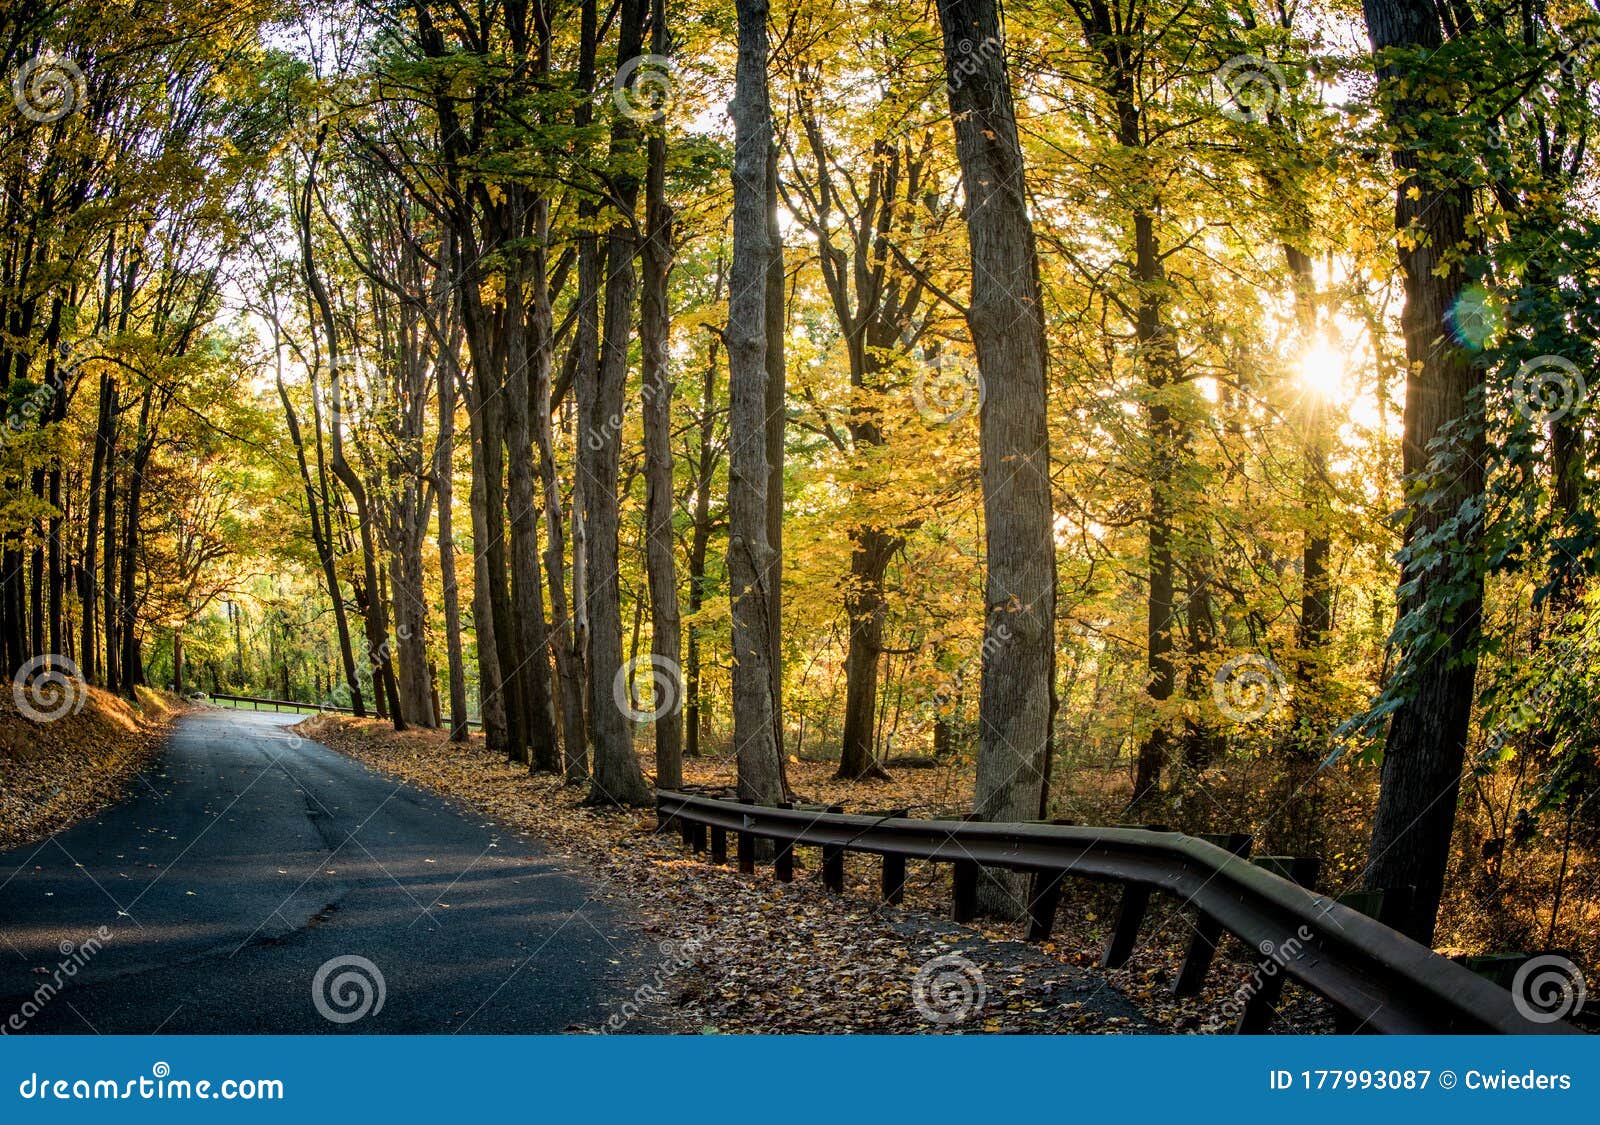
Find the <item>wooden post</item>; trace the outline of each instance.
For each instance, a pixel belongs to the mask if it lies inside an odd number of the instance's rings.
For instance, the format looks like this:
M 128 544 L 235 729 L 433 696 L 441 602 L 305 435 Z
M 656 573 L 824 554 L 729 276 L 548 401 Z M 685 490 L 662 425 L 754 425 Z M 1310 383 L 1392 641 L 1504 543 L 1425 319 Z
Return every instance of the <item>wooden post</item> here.
M 835 845 L 823 845 L 822 850 L 822 872 L 824 885 L 829 891 L 842 894 L 844 885 L 844 865 L 845 849 Z
M 690 832 L 690 846 L 695 853 L 703 853 L 707 847 L 707 826 L 702 823 L 696 822 L 691 825 Z
M 1104 968 L 1118 968 L 1126 964 L 1136 945 L 1138 935 L 1151 895 L 1151 888 L 1143 884 L 1128 883 L 1123 885 L 1123 892 L 1112 934 L 1103 953 L 1100 965 Z
M 1064 871 L 1036 871 L 1030 883 L 1028 916 L 1029 924 L 1027 939 L 1032 942 L 1041 942 L 1047 940 L 1052 932 L 1054 920 L 1060 900 Z
M 788 883 L 793 881 L 794 871 L 794 848 L 791 841 L 777 841 L 777 849 L 774 862 L 774 875 L 779 881 Z
M 1194 995 L 1200 991 L 1224 930 L 1220 922 L 1203 913 L 1195 919 L 1193 936 L 1173 988 L 1174 994 L 1180 996 Z
M 891 904 L 898 904 L 903 901 L 906 876 L 906 861 L 903 856 L 886 854 L 882 857 L 881 890 L 884 901 Z
M 1194 995 L 1200 991 L 1224 930 L 1220 923 L 1201 912 L 1195 920 L 1193 936 L 1173 988 L 1174 994 L 1180 996 Z M 1252 842 L 1249 834 L 1233 833 L 1224 835 L 1209 835 L 1201 838 L 1225 848 L 1236 856 L 1242 857 L 1248 854 Z
M 1236 1034 L 1261 1034 L 1267 1031 L 1276 1012 L 1285 979 L 1283 966 L 1267 959 L 1259 964 L 1258 971 L 1263 972 L 1261 983 L 1248 999 L 1235 1028 Z M 1271 964 L 1275 967 L 1271 975 L 1266 975 L 1265 966 Z
M 755 870 L 755 839 L 749 832 L 739 831 L 737 835 L 737 858 L 739 870 L 745 874 L 753 874 Z
M 1339 895 L 1335 901 L 1392 927 L 1409 908 L 1411 887 L 1394 889 L 1358 890 Z M 1334 1028 L 1336 1034 L 1357 1034 L 1366 1029 L 1366 1023 L 1362 1018 L 1337 1007 L 1334 1012 Z
M 956 860 L 953 865 L 953 886 L 952 919 L 960 924 L 971 921 L 977 915 L 977 890 L 980 871 L 980 865 L 970 860 Z
M 1320 870 L 1321 860 L 1316 857 L 1258 856 L 1253 858 L 1252 863 L 1279 876 L 1290 880 L 1308 889 L 1312 887 Z
M 727 830 L 719 826 L 712 826 L 710 832 L 711 862 L 718 865 L 725 865 L 728 859 L 727 838 Z

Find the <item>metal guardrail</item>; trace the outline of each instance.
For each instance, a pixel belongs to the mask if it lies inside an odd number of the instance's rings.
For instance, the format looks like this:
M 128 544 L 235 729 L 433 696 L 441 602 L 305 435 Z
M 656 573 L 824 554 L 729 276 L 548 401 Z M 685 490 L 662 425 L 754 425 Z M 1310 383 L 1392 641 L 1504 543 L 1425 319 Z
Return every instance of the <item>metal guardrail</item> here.
M 741 870 L 754 871 L 756 839 L 776 840 L 775 874 L 792 880 L 795 845 L 821 848 L 823 882 L 841 892 L 846 851 L 883 856 L 883 893 L 891 901 L 900 901 L 908 858 L 953 864 L 955 917 L 967 921 L 975 911 L 980 868 L 998 868 L 1030 873 L 1029 938 L 1048 937 L 1066 876 L 1118 883 L 1124 888 L 1121 910 L 1101 964 L 1116 967 L 1130 956 L 1150 894 L 1159 891 L 1200 912 L 1177 990 L 1197 991 L 1223 932 L 1231 934 L 1255 952 L 1265 979 L 1249 996 L 1237 1030 L 1245 1032 L 1266 1030 L 1285 976 L 1326 998 L 1340 1014 L 1340 1027 L 1388 1033 L 1578 1033 L 1566 1022 L 1535 1022 L 1519 1012 L 1511 993 L 1335 898 L 1316 893 L 1272 870 L 1296 861 L 1244 859 L 1236 837 L 1233 849 L 1171 831 L 904 818 L 902 810 L 882 816 L 754 805 L 671 791 L 657 791 L 658 815 L 664 828 L 676 827 L 696 850 L 704 850 L 708 831 L 713 862 L 726 862 L 728 833 L 736 835 Z
M 323 703 L 314 703 L 261 697 L 243 696 L 220 693 L 206 693 L 206 700 L 222 700 L 231 702 L 252 704 L 252 710 L 259 710 L 264 706 L 274 710 L 286 710 L 298 712 L 353 714 L 352 708 Z M 441 718 L 440 726 L 446 728 L 451 726 L 450 716 L 446 715 Z M 469 728 L 482 726 L 481 721 L 469 718 L 467 722 Z

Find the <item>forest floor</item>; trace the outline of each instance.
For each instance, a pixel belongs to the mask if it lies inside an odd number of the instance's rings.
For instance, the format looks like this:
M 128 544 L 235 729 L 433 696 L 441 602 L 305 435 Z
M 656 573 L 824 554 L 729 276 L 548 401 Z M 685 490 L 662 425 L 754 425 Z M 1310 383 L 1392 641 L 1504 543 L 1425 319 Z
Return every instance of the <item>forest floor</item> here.
M 157 752 L 173 721 L 187 706 L 169 694 L 139 688 L 137 704 L 107 691 L 78 684 L 72 691 L 83 692 L 81 709 L 67 703 L 65 714 L 51 722 L 33 722 L 21 714 L 12 692 L 0 692 L 0 851 L 39 840 L 119 800 Z
M 877 899 L 877 862 L 866 855 L 847 857 L 845 894 L 827 893 L 811 849 L 797 849 L 795 882 L 780 883 L 764 868 L 751 877 L 686 853 L 675 836 L 658 835 L 653 811 L 601 811 L 583 806 L 584 792 L 488 753 L 479 736 L 454 745 L 439 731 L 394 732 L 385 722 L 321 715 L 297 726 L 301 733 L 384 772 L 458 800 L 532 835 L 587 870 L 603 897 L 628 903 L 663 950 L 660 971 L 640 989 L 640 1012 L 656 1029 L 739 1033 L 976 1031 L 1022 1033 L 1230 1032 L 1224 1007 L 1251 974 L 1252 962 L 1236 943 L 1224 943 L 1202 996 L 1176 1000 L 1169 991 L 1192 931 L 1192 913 L 1152 903 L 1138 952 L 1124 968 L 1108 972 L 1097 965 L 1116 907 L 1114 890 L 1084 884 L 1065 896 L 1052 940 L 1035 946 L 1018 940 L 1017 927 L 1003 923 L 962 926 L 946 920 L 950 891 L 946 866 L 911 863 L 904 904 L 895 908 Z M 849 812 L 908 807 L 923 817 L 962 809 L 971 793 L 956 769 L 899 769 L 890 781 L 839 782 L 830 763 L 789 759 L 790 786 L 806 801 L 845 805 Z M 1332 1016 L 1320 1000 L 1290 985 L 1275 1030 L 1301 1033 L 1330 1031 Z M 732 784 L 732 762 L 706 757 L 686 762 L 686 783 L 709 786 Z M 918 972 L 936 958 L 950 958 L 924 972 L 923 1010 L 915 1003 Z M 654 762 L 647 751 L 640 758 L 648 777 Z

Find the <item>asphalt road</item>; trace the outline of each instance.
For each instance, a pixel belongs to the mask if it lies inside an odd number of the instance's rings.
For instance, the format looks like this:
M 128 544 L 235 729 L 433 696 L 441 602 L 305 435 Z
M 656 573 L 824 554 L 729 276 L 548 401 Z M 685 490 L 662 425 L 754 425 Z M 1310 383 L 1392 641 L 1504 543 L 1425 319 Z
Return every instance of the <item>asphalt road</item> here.
M 425 792 L 400 784 L 286 730 L 298 716 L 209 711 L 184 718 L 161 756 L 122 803 L 44 842 L 0 855 L 0 1032 L 106 1033 L 547 1032 L 600 1027 L 648 976 L 658 955 L 580 877 L 545 858 L 537 844 Z

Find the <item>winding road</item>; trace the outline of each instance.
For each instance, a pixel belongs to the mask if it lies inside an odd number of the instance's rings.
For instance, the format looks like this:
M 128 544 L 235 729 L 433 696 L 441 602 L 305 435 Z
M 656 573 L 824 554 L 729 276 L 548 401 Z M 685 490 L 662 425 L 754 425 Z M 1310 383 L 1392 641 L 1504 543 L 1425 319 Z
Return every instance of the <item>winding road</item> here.
M 428 793 L 394 781 L 287 730 L 297 716 L 216 710 L 184 717 L 164 750 L 122 803 L 45 841 L 0 856 L 0 1031 L 80 1033 L 536 1033 L 600 1027 L 648 972 L 654 952 L 584 880 L 546 857 L 538 845 Z

